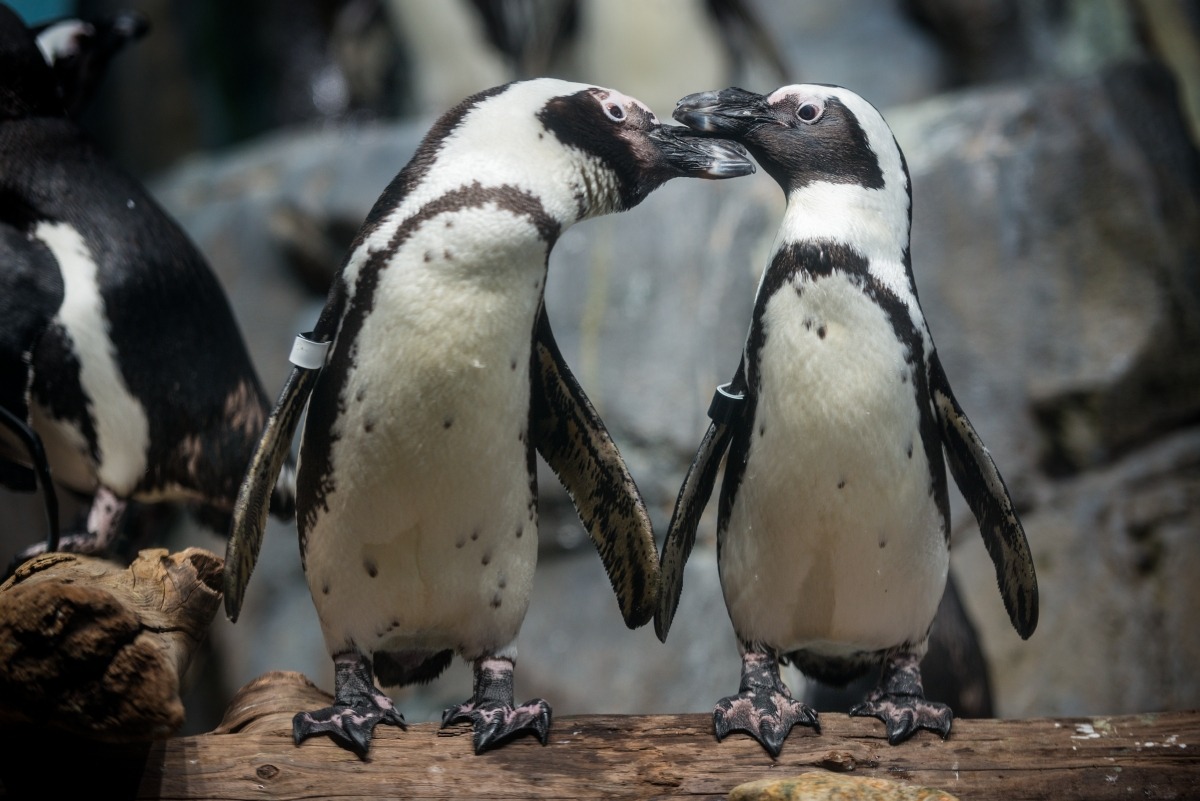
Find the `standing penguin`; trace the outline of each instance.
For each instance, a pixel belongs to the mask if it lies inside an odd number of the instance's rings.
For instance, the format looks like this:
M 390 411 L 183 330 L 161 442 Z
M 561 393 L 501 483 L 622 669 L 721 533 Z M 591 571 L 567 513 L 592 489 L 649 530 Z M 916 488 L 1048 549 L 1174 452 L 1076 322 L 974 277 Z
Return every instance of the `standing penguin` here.
M 439 119 L 369 214 L 339 272 L 314 332 L 298 342 L 297 366 L 285 386 L 244 484 L 226 561 L 226 611 L 235 620 L 262 539 L 264 496 L 311 391 L 301 443 L 297 487 L 297 514 L 302 561 L 335 671 L 334 705 L 294 718 L 295 741 L 323 732 L 364 757 L 377 723 L 404 724 L 392 701 L 375 687 L 431 681 L 458 655 L 474 664 L 472 699 L 445 711 L 443 724 L 471 720 L 477 753 L 524 731 L 547 737 L 551 707 L 543 700 L 513 705 L 514 643 L 529 601 L 537 553 L 536 453 L 541 453 L 570 494 L 607 570 L 627 626 L 649 622 L 658 598 L 658 567 L 650 523 L 642 499 L 616 447 L 556 347 L 543 303 L 548 257 L 561 232 L 579 220 L 633 208 L 661 183 L 678 176 L 725 178 L 754 172 L 741 147 L 661 124 L 646 105 L 612 90 L 545 78 L 499 86 L 470 97 Z
M 723 454 L 728 450 L 718 513 L 718 563 L 723 594 L 743 657 L 740 693 L 718 702 L 713 716 L 718 740 L 732 731 L 746 731 L 776 757 L 793 724 L 819 727 L 816 711 L 793 698 L 778 673 L 782 661 L 825 683 L 842 684 L 882 664 L 880 683 L 850 714 L 880 717 L 891 744 L 900 743 L 922 727 L 948 736 L 953 711 L 923 697 L 919 665 L 948 576 L 950 523 L 943 448 L 952 473 L 981 529 L 1012 624 L 1023 639 L 1033 634 L 1038 618 L 1037 584 L 1030 550 L 1007 488 L 982 442 L 952 394 L 919 305 L 909 257 L 911 187 L 904 158 L 881 114 L 856 94 L 839 87 L 792 84 L 765 96 L 734 88 L 692 95 L 679 101 L 674 117 L 694 128 L 741 142 L 786 192 L 787 208 L 771 258 L 761 279 L 741 363 L 732 382 L 719 388 L 709 413 L 713 419 L 681 489 L 662 554 L 663 585 L 655 630 L 664 641 L 680 597 L 683 569 Z
M 10 9 L 0 5 L 0 407 L 10 425 L 0 433 L 0 480 L 21 490 L 30 488 L 22 469 L 32 467 L 27 431 L 42 443 L 56 483 L 92 499 L 85 531 L 62 538 L 61 549 L 82 552 L 105 552 L 113 545 L 127 501 L 187 503 L 221 533 L 226 532 L 240 481 L 270 410 L 221 287 L 196 247 L 139 184 L 110 163 L 66 113 L 58 82 L 30 31 Z M 282 470 L 274 507 L 281 515 L 291 514 L 294 470 Z M 36 546 L 16 557 L 18 562 L 44 549 Z

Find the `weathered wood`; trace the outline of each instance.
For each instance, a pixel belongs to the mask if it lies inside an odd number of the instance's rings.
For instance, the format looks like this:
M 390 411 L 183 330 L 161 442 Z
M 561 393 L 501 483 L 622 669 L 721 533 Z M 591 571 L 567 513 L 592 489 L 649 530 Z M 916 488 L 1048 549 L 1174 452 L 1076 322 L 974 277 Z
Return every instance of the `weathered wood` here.
M 924 732 L 902 746 L 888 747 L 879 722 L 836 714 L 822 714 L 823 732 L 795 731 L 775 762 L 755 742 L 736 734 L 717 744 L 708 715 L 584 716 L 555 719 L 546 747 L 526 738 L 479 756 L 472 754 L 469 728 L 460 725 L 441 732 L 432 722 L 412 725 L 406 731 L 380 726 L 366 762 L 320 737 L 296 747 L 290 737 L 292 714 L 327 704 L 330 698 L 296 673 L 270 673 L 251 683 L 235 698 L 222 725 L 212 734 L 172 739 L 153 746 L 148 753 L 138 799 L 595 798 L 724 798 L 737 784 L 773 776 L 784 777 L 819 768 L 940 788 L 963 799 L 1180 799 L 1200 796 L 1200 711 L 1095 718 L 1018 720 L 957 720 L 948 741 Z
M 7 735 L 39 728 L 107 743 L 149 742 L 173 734 L 185 720 L 179 685 L 196 648 L 204 641 L 220 600 L 221 559 L 206 550 L 193 548 L 171 555 L 164 549 L 143 550 L 128 568 L 102 559 L 65 553 L 45 554 L 21 565 L 0 588 L 0 729 Z

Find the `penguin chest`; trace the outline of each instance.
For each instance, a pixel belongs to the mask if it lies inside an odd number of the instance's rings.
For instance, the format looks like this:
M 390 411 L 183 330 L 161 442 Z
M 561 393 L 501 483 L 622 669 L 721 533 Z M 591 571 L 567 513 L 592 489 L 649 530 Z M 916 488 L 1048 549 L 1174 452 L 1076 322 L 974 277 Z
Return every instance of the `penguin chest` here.
M 342 382 L 320 380 L 315 393 L 337 393 L 335 419 L 308 419 L 299 464 L 301 486 L 311 483 L 303 473 L 318 470 L 325 493 L 322 505 L 298 496 L 298 514 L 312 522 L 303 528 L 307 577 L 330 649 L 352 645 L 365 650 L 454 649 L 468 657 L 508 644 L 516 635 L 527 607 L 537 555 L 536 496 L 528 438 L 531 339 L 545 261 L 543 249 L 507 265 L 510 276 L 455 274 L 453 264 L 437 270 L 439 259 L 463 255 L 425 246 L 418 235 L 413 243 L 421 252 L 420 267 L 393 265 L 381 272 L 372 311 L 364 316 L 354 342 L 349 344 Z M 329 437 L 328 462 L 316 463 L 305 456 L 312 437 Z
M 948 563 L 944 521 L 935 494 L 930 461 L 921 437 L 920 402 L 914 389 L 914 369 L 910 345 L 900 340 L 887 313 L 848 278 L 837 274 L 781 287 L 767 302 L 761 321 L 761 345 L 757 355 L 758 396 L 754 419 L 747 431 L 746 465 L 722 537 L 721 578 L 729 610 L 739 636 L 789 650 L 803 649 L 840 655 L 923 641 L 942 594 Z

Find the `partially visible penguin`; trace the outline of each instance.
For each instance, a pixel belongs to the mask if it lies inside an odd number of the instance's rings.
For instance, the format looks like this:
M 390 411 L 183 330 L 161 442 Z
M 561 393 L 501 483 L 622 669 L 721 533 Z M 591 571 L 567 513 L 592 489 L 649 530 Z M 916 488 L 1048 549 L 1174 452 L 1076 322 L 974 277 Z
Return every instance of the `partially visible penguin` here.
M 787 209 L 759 286 L 741 363 L 731 383 L 719 388 L 709 413 L 713 418 L 680 492 L 661 557 L 663 584 L 655 630 L 665 640 L 680 597 L 683 568 L 724 454 L 725 469 L 718 510 L 718 565 L 723 594 L 743 658 L 739 693 L 718 702 L 713 717 L 718 740 L 732 731 L 746 731 L 776 757 L 793 724 L 820 727 L 816 711 L 791 696 L 779 673 L 780 662 L 791 662 L 808 676 L 836 685 L 882 667 L 878 685 L 850 714 L 876 716 L 885 722 L 889 743 L 900 743 L 922 727 L 948 736 L 953 716 L 948 706 L 924 699 L 919 666 L 948 576 L 950 526 L 946 462 L 981 529 L 1012 624 L 1024 639 L 1032 635 L 1038 619 L 1037 581 L 1027 540 L 1002 477 L 952 392 L 920 308 L 910 261 L 911 183 L 903 156 L 881 114 L 851 90 L 823 85 L 790 85 L 765 96 L 734 88 L 684 97 L 674 116 L 694 128 L 741 142 L 787 195 Z
M 724 178 L 754 171 L 744 148 L 661 123 L 645 105 L 614 90 L 550 79 L 505 84 L 472 96 L 441 117 L 371 210 L 339 272 L 315 330 L 304 340 L 243 487 L 226 561 L 226 611 L 235 619 L 263 536 L 263 499 L 311 391 L 300 447 L 296 506 L 302 561 L 335 672 L 334 704 L 294 716 L 295 741 L 324 732 L 365 758 L 377 723 L 404 724 L 390 697 L 375 688 L 429 681 L 445 670 L 455 653 L 474 665 L 472 698 L 445 711 L 443 722 L 471 721 L 476 753 L 528 731 L 545 743 L 551 712 L 546 701 L 513 702 L 515 640 L 529 601 L 537 554 L 536 453 L 541 454 L 566 487 L 603 561 L 627 625 L 637 628 L 651 619 L 658 597 L 658 565 L 650 522 L 639 491 L 601 420 L 560 356 L 543 303 L 548 257 L 563 230 L 583 219 L 631 209 L 663 182 L 678 176 Z
M 6 418 L 21 421 L 41 439 L 56 484 L 92 499 L 85 530 L 62 537 L 61 549 L 102 554 L 112 548 L 127 501 L 185 503 L 221 534 L 226 533 L 237 490 L 270 409 L 218 280 L 190 240 L 139 184 L 108 161 L 67 114 L 55 75 L 26 26 L 9 8 L 0 5 L 0 403 Z M 29 448 L 7 429 L 0 429 L 0 479 L 28 490 L 20 471 L 30 463 Z M 280 515 L 291 515 L 295 471 L 283 469 L 274 502 Z M 17 562 L 45 549 L 44 544 L 21 553 Z

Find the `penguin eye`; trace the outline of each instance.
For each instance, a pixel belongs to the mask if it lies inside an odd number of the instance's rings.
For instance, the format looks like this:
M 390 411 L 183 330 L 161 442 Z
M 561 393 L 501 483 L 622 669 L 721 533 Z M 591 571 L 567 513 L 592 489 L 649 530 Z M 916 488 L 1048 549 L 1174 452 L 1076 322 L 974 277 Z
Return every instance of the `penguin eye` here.
M 605 114 L 613 121 L 619 123 L 624 121 L 626 117 L 625 111 L 620 105 L 613 103 L 609 103 L 604 105 Z
M 796 111 L 796 115 L 799 120 L 807 124 L 815 123 L 823 115 L 824 107 L 820 101 L 814 100 L 806 100 L 801 102 Z

